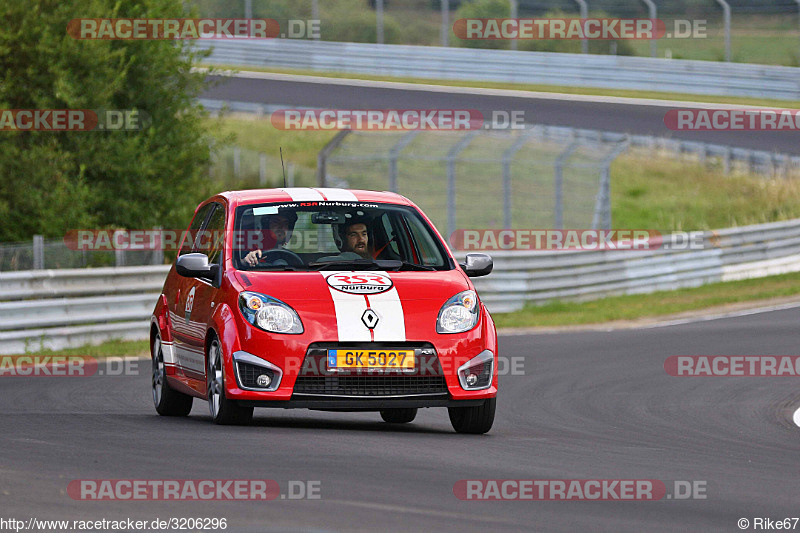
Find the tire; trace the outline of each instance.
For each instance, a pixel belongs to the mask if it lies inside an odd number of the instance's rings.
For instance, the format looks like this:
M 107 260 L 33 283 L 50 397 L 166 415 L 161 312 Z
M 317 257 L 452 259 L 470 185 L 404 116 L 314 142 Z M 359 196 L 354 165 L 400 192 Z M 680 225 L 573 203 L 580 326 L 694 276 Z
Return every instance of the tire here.
M 381 410 L 380 414 L 383 420 L 388 423 L 395 423 L 399 424 L 412 422 L 416 417 L 418 410 L 417 408 L 396 408 Z
M 235 400 L 230 400 L 225 397 L 224 376 L 224 368 L 220 343 L 214 337 L 209 345 L 207 356 L 207 388 L 209 409 L 213 422 L 220 425 L 245 425 L 251 422 L 253 414 L 253 407 L 242 407 Z
M 490 398 L 485 401 L 483 405 L 471 407 L 454 407 L 448 408 L 449 418 L 454 429 L 457 433 L 474 434 L 482 434 L 488 432 L 492 427 L 495 414 L 496 402 L 496 398 Z
M 159 332 L 155 338 L 152 347 L 152 389 L 154 405 L 158 414 L 162 416 L 186 416 L 190 413 L 193 403 L 193 397 L 176 391 L 170 387 L 167 381 L 163 356 L 162 340 Z

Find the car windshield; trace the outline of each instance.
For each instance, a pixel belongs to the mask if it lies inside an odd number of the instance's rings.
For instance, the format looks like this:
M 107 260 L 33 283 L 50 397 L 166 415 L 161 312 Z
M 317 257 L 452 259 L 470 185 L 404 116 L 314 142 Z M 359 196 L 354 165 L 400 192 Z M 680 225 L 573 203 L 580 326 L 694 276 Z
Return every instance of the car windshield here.
M 240 206 L 236 212 L 233 243 L 233 260 L 235 268 L 242 270 L 280 271 L 285 272 L 323 270 L 449 270 L 455 266 L 446 254 L 444 246 L 426 221 L 413 208 L 388 204 L 352 202 L 320 202 L 306 202 L 257 204 Z

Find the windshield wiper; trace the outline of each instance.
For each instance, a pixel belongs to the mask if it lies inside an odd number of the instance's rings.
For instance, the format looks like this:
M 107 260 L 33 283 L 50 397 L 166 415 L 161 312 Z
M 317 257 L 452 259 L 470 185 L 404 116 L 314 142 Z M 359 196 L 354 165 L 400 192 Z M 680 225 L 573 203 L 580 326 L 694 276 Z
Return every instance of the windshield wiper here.
M 338 268 L 345 267 L 352 270 L 367 270 L 371 269 L 382 270 L 397 270 L 402 264 L 402 262 L 394 260 L 351 259 L 344 259 L 340 260 L 318 261 L 309 263 L 309 268 L 319 270 L 327 270 L 333 268 Z

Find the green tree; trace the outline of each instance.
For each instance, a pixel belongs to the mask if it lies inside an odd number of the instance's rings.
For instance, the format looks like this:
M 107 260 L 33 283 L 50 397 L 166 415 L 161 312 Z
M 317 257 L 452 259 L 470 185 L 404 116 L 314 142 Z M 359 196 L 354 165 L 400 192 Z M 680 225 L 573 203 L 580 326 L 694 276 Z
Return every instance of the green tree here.
M 198 56 L 190 42 L 166 40 L 77 40 L 67 34 L 67 22 L 80 18 L 184 18 L 181 0 L 0 0 L 0 12 L 4 13 L 0 30 L 0 109 L 83 109 L 138 110 L 151 120 L 141 131 L 46 132 L 42 131 L 0 131 L 0 241 L 25 240 L 37 233 L 50 237 L 61 237 L 67 230 L 85 227 L 184 227 L 195 206 L 209 190 L 203 179 L 209 161 L 209 141 L 204 111 L 196 100 L 205 84 L 205 74 L 190 71 Z

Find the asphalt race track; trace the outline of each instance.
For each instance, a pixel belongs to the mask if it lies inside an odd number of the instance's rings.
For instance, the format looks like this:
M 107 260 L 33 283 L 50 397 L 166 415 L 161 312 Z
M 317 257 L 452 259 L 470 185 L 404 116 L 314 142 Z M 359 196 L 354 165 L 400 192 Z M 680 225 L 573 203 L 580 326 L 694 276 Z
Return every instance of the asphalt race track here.
M 492 111 L 523 111 L 527 122 L 627 133 L 668 137 L 762 150 L 800 154 L 800 133 L 787 131 L 758 132 L 736 131 L 693 132 L 669 130 L 664 123 L 664 116 L 669 106 L 636 103 L 636 99 L 624 104 L 618 103 L 577 101 L 567 95 L 560 99 L 537 97 L 535 92 L 523 98 L 485 94 L 464 94 L 420 89 L 411 91 L 405 89 L 363 85 L 348 86 L 346 80 L 337 80 L 336 84 L 313 82 L 313 78 L 301 77 L 291 80 L 240 78 L 221 79 L 217 77 L 217 84 L 202 94 L 203 98 L 281 105 L 297 107 L 348 109 L 478 109 L 488 118 Z M 676 102 L 674 108 L 684 108 L 692 106 Z
M 3 377 L 0 467 L 5 483 L 0 489 L 0 501 L 6 518 L 97 519 L 196 517 L 228 518 L 228 531 L 721 531 L 738 531 L 737 519 L 759 517 L 782 518 L 800 515 L 797 492 L 799 429 L 790 422 L 800 394 L 797 377 L 670 377 L 662 366 L 670 355 L 796 355 L 800 308 L 737 317 L 646 329 L 500 337 L 500 355 L 523 358 L 524 375 L 501 375 L 497 417 L 493 431 L 484 436 L 459 436 L 452 431 L 444 409 L 421 410 L 416 422 L 399 428 L 381 422 L 377 413 L 322 413 L 306 411 L 259 410 L 251 427 L 224 427 L 211 425 L 206 403 L 196 400 L 190 418 L 176 419 L 157 417 L 151 402 L 149 361 L 136 361 L 130 375 L 84 377 Z M 73 479 L 272 479 L 285 491 L 290 480 L 320 481 L 320 500 L 167 502 L 159 501 L 73 501 L 66 490 Z M 675 480 L 705 481 L 707 499 L 643 501 L 460 501 L 453 494 L 453 484 L 462 479 L 655 479 L 665 481 L 669 493 Z

